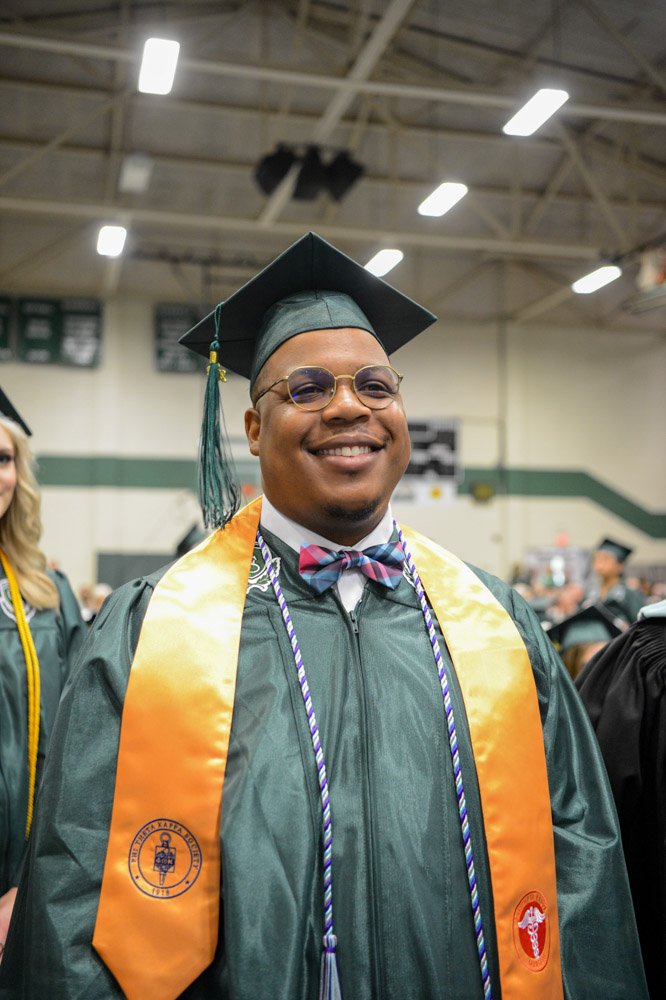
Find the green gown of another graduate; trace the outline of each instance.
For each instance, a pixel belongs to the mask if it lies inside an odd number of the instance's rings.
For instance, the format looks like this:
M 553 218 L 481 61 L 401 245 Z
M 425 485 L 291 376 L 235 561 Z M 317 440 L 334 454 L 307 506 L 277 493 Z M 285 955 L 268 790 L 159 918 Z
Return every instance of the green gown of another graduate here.
M 28 696 L 26 663 L 10 595 L 8 582 L 0 565 L 0 874 L 0 896 L 17 883 L 26 847 L 25 837 L 29 790 L 28 749 Z M 63 573 L 55 572 L 50 574 L 58 589 L 61 609 L 37 611 L 29 605 L 24 606 L 40 667 L 40 727 L 36 779 L 38 784 L 61 693 L 86 632 L 75 597 Z

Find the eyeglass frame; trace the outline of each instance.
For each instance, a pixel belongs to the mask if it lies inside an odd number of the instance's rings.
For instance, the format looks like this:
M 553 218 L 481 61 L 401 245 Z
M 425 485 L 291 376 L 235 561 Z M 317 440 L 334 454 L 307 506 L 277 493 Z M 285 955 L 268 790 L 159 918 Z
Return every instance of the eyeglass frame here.
M 352 390 L 361 404 L 371 409 L 381 410 L 387 408 L 398 396 L 400 392 L 400 386 L 404 376 L 389 364 L 371 364 L 362 366 L 352 375 L 335 375 L 322 365 L 300 365 L 293 369 L 286 375 L 280 378 L 259 393 L 253 403 L 254 407 L 262 397 L 281 382 L 287 382 L 288 396 L 292 403 L 306 412 L 318 412 L 326 408 L 335 398 L 337 391 L 337 382 L 341 379 L 352 379 Z M 311 408 L 305 406 L 294 399 L 289 388 L 288 380 L 296 371 L 313 368 L 328 372 L 334 380 L 334 392 L 322 406 Z M 355 379 L 360 372 L 373 368 L 388 368 L 397 376 L 398 386 L 395 395 L 390 396 L 387 403 L 381 406 L 372 406 L 360 397 L 355 386 Z

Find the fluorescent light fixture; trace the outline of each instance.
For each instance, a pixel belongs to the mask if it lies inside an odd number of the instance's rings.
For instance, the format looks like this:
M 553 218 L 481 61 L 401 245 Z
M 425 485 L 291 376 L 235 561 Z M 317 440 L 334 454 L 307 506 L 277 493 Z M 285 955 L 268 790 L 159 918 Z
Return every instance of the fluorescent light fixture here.
M 127 230 L 121 226 L 101 226 L 98 236 L 97 249 L 98 254 L 111 257 L 117 257 L 122 253 L 127 235 Z
M 621 268 L 616 265 L 607 265 L 601 267 L 577 280 L 571 285 L 571 289 L 576 293 L 581 294 L 588 294 L 597 290 L 621 276 L 622 272 Z
M 510 135 L 528 136 L 532 134 L 547 120 L 567 101 L 569 96 L 567 92 L 563 90 L 543 88 L 539 90 L 503 127 L 503 133 Z
M 165 95 L 169 93 L 173 85 L 180 45 L 177 41 L 155 38 L 146 40 L 138 83 L 139 92 Z
M 404 255 L 403 252 L 397 249 L 383 249 L 376 254 L 365 266 L 368 271 L 378 277 L 381 277 L 386 274 L 402 260 Z
M 432 216 L 437 217 L 441 216 L 451 209 L 454 205 L 466 195 L 468 189 L 465 184 L 456 182 L 444 182 L 419 205 L 418 210 L 419 214 L 426 216 Z
M 142 193 L 146 191 L 149 185 L 153 167 L 153 161 L 151 157 L 142 153 L 130 153 L 124 157 L 121 166 L 118 183 L 118 190 L 123 193 Z

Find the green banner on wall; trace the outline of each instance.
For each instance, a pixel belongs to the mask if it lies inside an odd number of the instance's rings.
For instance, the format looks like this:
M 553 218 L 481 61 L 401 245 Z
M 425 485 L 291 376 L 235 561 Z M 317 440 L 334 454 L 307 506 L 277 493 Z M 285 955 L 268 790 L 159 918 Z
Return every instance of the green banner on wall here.
M 60 364 L 73 367 L 93 368 L 99 364 L 101 354 L 102 332 L 102 305 L 100 300 L 77 298 L 59 300 L 36 298 L 23 298 L 18 301 L 18 356 L 22 361 L 39 364 Z
M 30 298 L 18 300 L 18 355 L 21 360 L 31 363 L 46 364 L 58 363 L 60 356 L 60 309 L 58 300 Z
M 158 371 L 192 373 L 201 371 L 205 359 L 201 358 L 178 343 L 179 338 L 193 327 L 200 318 L 196 310 L 192 306 L 175 304 L 157 304 L 155 308 L 154 321 L 155 341 L 155 363 Z
M 102 305 L 97 299 L 67 299 L 60 302 L 61 318 L 61 330 L 60 363 L 71 366 L 93 368 L 98 366 L 101 356 L 102 330 Z
M 14 356 L 10 337 L 12 312 L 12 303 L 10 299 L 3 297 L 0 300 L 0 362 L 5 361 L 11 361 Z

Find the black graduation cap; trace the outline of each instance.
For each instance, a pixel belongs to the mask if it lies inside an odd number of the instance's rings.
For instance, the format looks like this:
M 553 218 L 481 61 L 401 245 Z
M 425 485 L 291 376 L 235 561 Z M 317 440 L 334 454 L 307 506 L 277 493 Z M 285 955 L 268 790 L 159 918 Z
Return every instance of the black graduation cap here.
M 614 540 L 604 537 L 594 551 L 607 551 L 614 555 L 620 563 L 624 563 L 632 553 L 633 549 L 622 544 Z
M 547 633 L 558 651 L 562 654 L 574 646 L 585 643 L 606 642 L 620 634 L 622 630 L 617 625 L 614 618 L 599 601 L 576 612 L 551 627 Z
M 311 330 L 350 327 L 365 329 L 374 334 L 388 354 L 393 352 L 436 321 L 434 315 L 311 231 L 296 242 L 201 321 L 179 340 L 182 344 L 208 358 L 212 342 L 218 340 L 220 363 L 253 382 L 261 367 L 279 345 L 297 334 Z
M 30 437 L 32 433 L 30 429 L 13 405 L 2 389 L 0 389 L 0 415 L 1 415 L 17 423 L 24 431 Z

